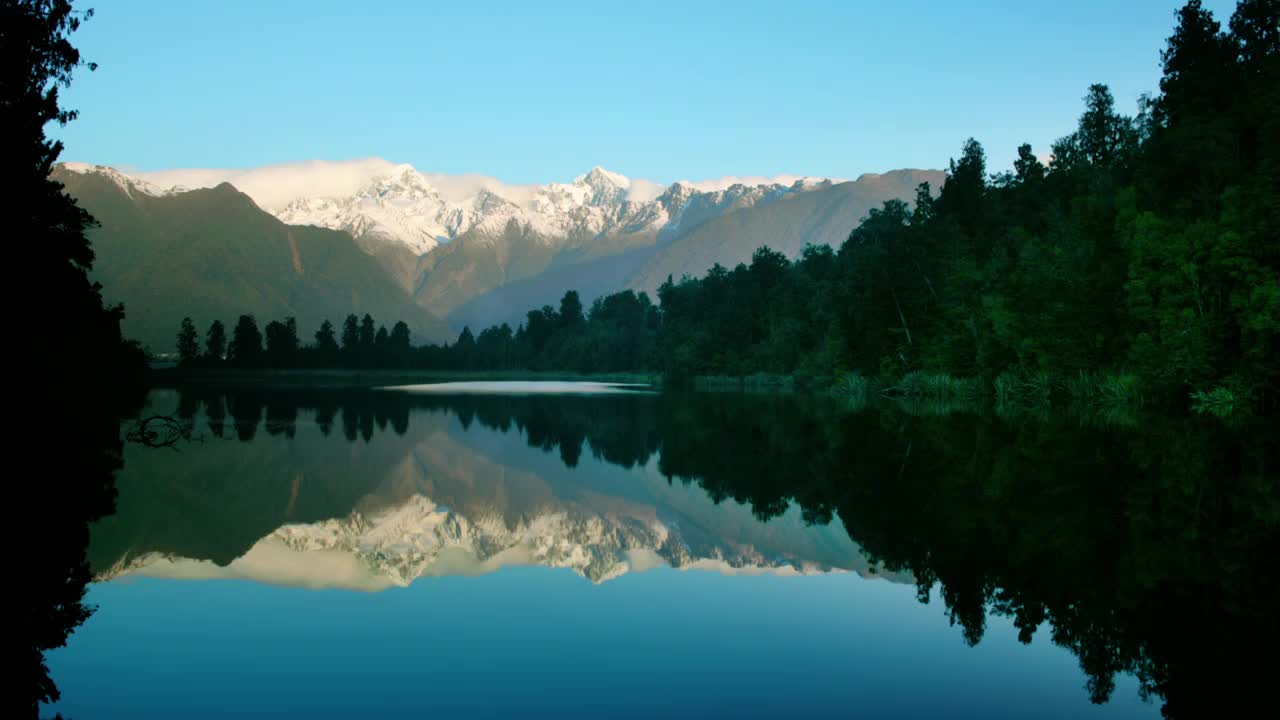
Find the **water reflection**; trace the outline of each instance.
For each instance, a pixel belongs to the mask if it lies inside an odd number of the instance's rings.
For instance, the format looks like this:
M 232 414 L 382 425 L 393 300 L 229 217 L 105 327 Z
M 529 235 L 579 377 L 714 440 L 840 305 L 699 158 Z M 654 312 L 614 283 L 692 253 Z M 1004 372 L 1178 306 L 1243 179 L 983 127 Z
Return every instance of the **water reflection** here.
M 131 448 L 120 480 L 118 513 L 95 526 L 89 558 L 99 576 L 238 577 L 283 584 L 375 590 L 441 574 L 479 574 L 521 563 L 566 567 L 597 583 L 659 564 L 731 572 L 809 573 L 843 569 L 915 584 L 920 599 L 940 595 L 963 642 L 980 644 L 992 616 L 1010 617 L 1024 643 L 1041 634 L 1077 656 L 1092 701 L 1109 700 L 1118 674 L 1134 674 L 1170 717 L 1197 717 L 1263 698 L 1278 667 L 1266 656 L 1276 638 L 1279 495 L 1273 429 L 1153 417 L 1123 431 L 1061 417 L 1023 423 L 970 415 L 916 415 L 889 408 L 853 413 L 821 400 L 710 394 L 571 397 L 199 389 L 151 398 L 156 408 L 173 408 L 205 438 L 175 453 Z
M 838 521 L 816 524 L 799 507 L 783 508 L 766 522 L 759 508 L 710 496 L 688 478 L 678 482 L 658 458 L 657 396 L 633 394 L 590 398 L 485 395 L 444 397 L 380 393 L 312 396 L 281 393 L 185 393 L 175 399 L 155 396 L 156 404 L 172 403 L 183 420 L 210 433 L 179 453 L 135 453 L 120 480 L 120 511 L 95 528 L 92 558 L 100 579 L 135 573 L 176 577 L 242 577 L 268 582 L 376 590 L 432 575 L 481 573 L 519 564 L 567 567 L 596 583 L 659 565 L 733 573 L 809 573 L 848 569 L 868 576 L 876 574 Z M 240 443 L 219 437 L 221 407 L 230 407 Z M 346 443 L 326 441 L 338 416 Z

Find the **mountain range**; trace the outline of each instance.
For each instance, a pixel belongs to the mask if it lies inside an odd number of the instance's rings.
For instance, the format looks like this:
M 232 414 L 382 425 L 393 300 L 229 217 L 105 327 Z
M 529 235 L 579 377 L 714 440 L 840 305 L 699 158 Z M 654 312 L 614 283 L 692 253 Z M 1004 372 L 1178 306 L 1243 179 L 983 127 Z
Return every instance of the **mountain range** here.
M 202 170 L 128 174 L 112 168 L 75 163 L 60 164 L 54 175 L 102 224 L 92 235 L 98 258 L 94 273 L 111 299 L 127 303 L 126 331 L 158 351 L 168 350 L 180 318 L 188 314 L 200 324 L 216 316 L 228 322 L 243 311 L 270 318 L 293 314 L 307 333 L 325 317 L 337 323 L 347 312 L 370 313 L 381 322 L 407 321 L 418 342 L 447 340 L 465 325 L 477 328 L 500 322 L 518 323 L 528 309 L 557 302 L 566 289 L 578 289 L 583 301 L 626 288 L 653 292 L 666 278 L 701 274 L 716 263 L 731 267 L 765 244 L 794 257 L 806 243 L 838 245 L 869 210 L 892 198 L 911 199 L 919 182 L 929 182 L 936 192 L 946 177 L 941 171 L 899 170 L 849 181 L 795 177 L 728 179 L 663 185 L 629 178 L 597 167 L 565 184 L 510 185 L 489 177 L 427 175 L 408 165 L 374 159 L 339 163 L 316 162 L 243 171 Z

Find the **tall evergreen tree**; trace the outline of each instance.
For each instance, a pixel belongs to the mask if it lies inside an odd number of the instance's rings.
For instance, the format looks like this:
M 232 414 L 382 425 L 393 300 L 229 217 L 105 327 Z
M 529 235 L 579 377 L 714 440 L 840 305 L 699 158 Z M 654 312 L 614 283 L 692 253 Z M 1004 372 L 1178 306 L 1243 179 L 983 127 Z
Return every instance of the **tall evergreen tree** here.
M 243 365 L 253 365 L 259 361 L 263 353 L 262 336 L 252 315 L 241 315 L 233 331 L 231 341 L 228 347 L 228 360 Z
M 177 351 L 181 365 L 189 365 L 199 357 L 198 333 L 190 317 L 185 317 L 182 322 L 180 330 L 177 336 Z
M 335 329 L 331 322 L 326 318 L 322 323 L 319 329 L 315 334 L 316 348 L 320 353 L 326 357 L 330 357 L 336 353 L 338 349 L 338 345 L 335 338 Z
M 227 347 L 227 339 L 224 324 L 219 320 L 215 320 L 211 324 L 206 334 L 206 347 L 205 356 L 210 359 L 216 361 L 220 361 L 225 358 Z
M 353 314 L 349 314 L 344 321 L 342 335 L 342 349 L 347 352 L 354 352 L 360 343 L 360 331 L 359 318 Z
M 390 334 L 390 345 L 400 351 L 406 351 L 410 349 L 411 345 L 411 339 L 409 327 L 404 321 L 399 321 L 395 323 Z
M 296 362 L 296 357 L 300 344 L 297 335 L 297 326 L 295 318 L 289 317 L 285 322 L 273 321 L 266 326 L 266 352 L 269 357 L 269 361 L 274 365 L 282 367 L 290 366 Z
M 568 290 L 562 298 L 560 305 L 559 318 L 561 326 L 565 328 L 574 328 L 581 325 L 585 319 L 582 304 L 579 295 L 576 290 Z

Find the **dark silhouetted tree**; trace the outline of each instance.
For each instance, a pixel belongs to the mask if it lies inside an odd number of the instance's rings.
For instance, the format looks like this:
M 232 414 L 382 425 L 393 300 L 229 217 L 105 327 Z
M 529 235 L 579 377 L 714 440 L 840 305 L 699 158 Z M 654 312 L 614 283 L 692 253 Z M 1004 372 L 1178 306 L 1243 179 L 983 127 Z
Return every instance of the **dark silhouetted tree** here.
M 231 341 L 228 347 L 228 360 L 241 365 L 251 366 L 259 362 L 263 353 L 262 336 L 258 328 L 254 317 L 250 315 L 241 315 L 233 331 Z
M 330 321 L 326 319 L 322 323 L 319 330 L 315 333 L 316 347 L 317 351 L 324 357 L 329 358 L 335 356 L 338 350 L 338 345 L 335 338 L 335 331 L 334 327 Z
M 452 349 L 455 357 L 456 367 L 460 369 L 472 369 L 475 357 L 476 343 L 473 333 L 468 326 L 463 329 Z
M 297 334 L 297 326 L 295 318 L 289 316 L 284 322 L 272 321 L 266 326 L 266 353 L 271 364 L 278 367 L 289 367 L 296 363 L 300 343 Z
M 0 217 L 4 217 L 7 259 L 21 273 L 22 282 L 41 289 L 41 313 L 57 321 L 32 323 L 22 338 L 24 352 L 10 352 L 25 380 L 15 389 L 29 427 L 38 429 L 23 441 L 24 454 L 56 463 L 56 472 L 41 481 L 23 484 L 22 504 L 41 524 L 41 539 L 19 558 L 13 572 L 24 580 L 12 589 L 9 600 L 17 605 L 8 643 L 17 666 L 11 673 L 9 715 L 38 717 L 41 704 L 61 697 L 44 661 L 44 652 L 65 645 L 69 636 L 93 611 L 82 602 L 91 574 L 85 555 L 89 537 L 88 523 L 114 511 L 114 474 L 122 465 L 121 420 L 133 402 L 134 377 L 146 364 L 138 345 L 124 341 L 121 332 L 122 306 L 105 307 L 100 286 L 88 278 L 95 257 L 86 231 L 96 223 L 50 174 L 64 147 L 44 134 L 49 123 L 64 125 L 76 117 L 75 111 L 60 106 L 60 90 L 70 85 L 74 71 L 87 65 L 69 39 L 90 12 L 75 12 L 68 0 L 5 0 L 0 3 L 0 186 Z
M 342 338 L 342 349 L 346 352 L 351 353 L 356 351 L 360 342 L 360 332 L 359 319 L 355 314 L 351 314 L 346 317 L 343 325 Z
M 409 327 L 404 321 L 399 321 L 395 323 L 390 334 L 390 345 L 398 351 L 407 352 L 411 347 L 411 339 Z
M 583 307 L 578 293 L 574 290 L 570 290 L 565 293 L 560 303 L 559 319 L 562 327 L 571 329 L 579 326 L 585 321 Z
M 180 330 L 177 336 L 177 351 L 181 365 L 188 365 L 195 361 L 199 356 L 198 334 L 193 322 L 190 317 L 185 317 L 182 322 Z
M 220 361 L 225 358 L 227 347 L 227 339 L 224 324 L 219 320 L 215 320 L 211 324 L 206 334 L 206 347 L 205 354 L 206 358 L 216 361 Z

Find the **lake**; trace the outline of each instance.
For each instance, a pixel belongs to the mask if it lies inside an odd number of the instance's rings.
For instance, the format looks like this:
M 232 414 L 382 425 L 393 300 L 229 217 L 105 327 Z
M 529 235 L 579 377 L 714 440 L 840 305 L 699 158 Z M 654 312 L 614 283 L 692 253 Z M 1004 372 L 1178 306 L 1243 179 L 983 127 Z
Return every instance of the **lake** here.
M 1276 638 L 1276 457 L 1267 428 L 1231 428 L 1205 420 L 1013 416 L 926 406 L 851 408 L 831 399 L 728 393 L 659 393 L 632 386 L 467 383 L 446 386 L 322 391 L 202 387 L 152 390 L 141 414 L 175 416 L 191 433 L 168 448 L 126 443 L 114 512 L 91 526 L 87 556 L 94 579 L 86 599 L 98 609 L 47 662 L 63 699 L 45 711 L 75 718 L 448 716 L 486 717 L 825 717 L 1124 718 L 1185 716 L 1268 688 L 1275 661 L 1248 660 L 1250 648 Z

